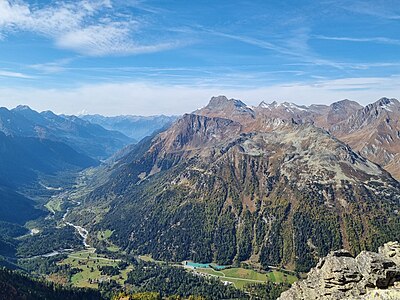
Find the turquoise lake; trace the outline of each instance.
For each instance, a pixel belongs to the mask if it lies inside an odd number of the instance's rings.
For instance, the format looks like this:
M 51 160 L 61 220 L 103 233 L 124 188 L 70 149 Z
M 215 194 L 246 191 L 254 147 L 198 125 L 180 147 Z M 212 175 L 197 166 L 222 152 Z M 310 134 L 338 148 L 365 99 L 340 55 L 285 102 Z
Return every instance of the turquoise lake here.
M 185 265 L 195 268 L 211 268 L 215 269 L 220 270 L 228 268 L 228 266 L 222 266 L 210 263 L 204 263 L 206 264 L 192 262 L 188 261 L 184 263 L 186 264 Z

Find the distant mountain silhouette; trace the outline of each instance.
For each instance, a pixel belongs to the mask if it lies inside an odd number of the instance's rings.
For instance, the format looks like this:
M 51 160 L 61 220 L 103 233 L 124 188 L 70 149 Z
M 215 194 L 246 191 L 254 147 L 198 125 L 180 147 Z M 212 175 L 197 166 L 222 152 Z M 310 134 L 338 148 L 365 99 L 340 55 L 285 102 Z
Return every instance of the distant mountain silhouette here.
M 57 115 L 50 111 L 47 111 L 39 113 L 31 109 L 27 106 L 19 106 L 11 110 L 4 108 L 0 108 L 0 130 L 7 135 L 27 137 L 33 137 L 65 143 L 74 149 L 78 152 L 85 154 L 95 159 L 104 159 L 133 141 L 131 139 L 119 132 L 107 130 L 100 126 L 81 119 L 74 116 L 69 116 Z

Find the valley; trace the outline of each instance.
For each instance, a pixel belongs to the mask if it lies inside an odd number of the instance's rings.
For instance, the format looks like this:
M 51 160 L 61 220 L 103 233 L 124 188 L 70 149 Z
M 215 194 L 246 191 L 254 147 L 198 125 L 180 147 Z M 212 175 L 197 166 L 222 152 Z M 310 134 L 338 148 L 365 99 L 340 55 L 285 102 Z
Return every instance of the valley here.
M 73 187 L 53 196 L 45 206 L 49 211 L 51 217 L 54 218 L 54 224 L 58 224 L 62 223 L 75 229 L 80 238 L 85 249 L 61 249 L 48 253 L 30 258 L 30 259 L 41 258 L 51 258 L 57 266 L 63 267 L 64 266 L 73 271 L 73 275 L 68 279 L 64 277 L 62 273 L 52 273 L 47 275 L 47 279 L 56 283 L 68 283 L 75 287 L 82 288 L 99 288 L 99 283 L 113 281 L 122 288 L 129 274 L 134 268 L 135 263 L 128 263 L 132 260 L 154 263 L 162 265 L 169 265 L 175 268 L 183 268 L 187 272 L 197 276 L 212 277 L 218 279 L 224 284 L 230 284 L 239 289 L 246 291 L 246 286 L 252 283 L 265 284 L 266 282 L 291 284 L 298 279 L 293 272 L 276 270 L 261 273 L 254 270 L 248 266 L 245 268 L 227 266 L 223 269 L 217 270 L 208 267 L 204 264 L 199 264 L 184 262 L 172 262 L 155 260 L 150 257 L 145 255 L 133 256 L 129 259 L 125 256 L 127 254 L 109 240 L 113 233 L 111 230 L 100 231 L 90 234 L 90 241 L 97 240 L 102 246 L 98 249 L 94 248 L 88 243 L 89 233 L 85 228 L 67 221 L 69 212 L 78 209 L 81 203 L 69 200 L 70 195 L 75 195 L 77 184 Z M 76 181 L 82 183 L 86 172 L 78 175 Z M 81 191 L 85 189 L 85 184 L 80 184 L 78 189 Z M 61 256 L 58 261 L 57 256 Z M 54 209 L 55 202 L 57 207 Z M 60 220 L 56 219 L 61 216 Z
M 9 211 L 0 212 L 0 264 L 67 287 L 98 290 L 106 300 L 122 292 L 128 294 L 158 292 L 163 297 L 199 295 L 207 299 L 248 298 L 260 295 L 274 299 L 300 279 L 329 251 L 345 247 L 354 255 L 363 250 L 375 250 L 385 242 L 400 239 L 400 220 L 399 216 L 400 184 L 394 175 L 385 170 L 385 166 L 368 159 L 335 136 L 347 134 L 349 120 L 363 124 L 372 117 L 366 114 L 373 110 L 373 124 L 391 124 L 400 108 L 400 104 L 392 99 L 381 99 L 366 110 L 353 102 L 346 101 L 319 108 L 288 104 L 263 104 L 251 108 L 239 100 L 219 96 L 211 99 L 208 105 L 192 113 L 186 114 L 168 126 L 134 144 L 130 144 L 99 162 L 97 154 L 91 158 L 95 163 L 71 165 L 63 160 L 65 146 L 58 148 L 53 145 L 45 151 L 57 158 L 50 169 L 46 162 L 29 163 L 30 170 L 18 190 L 9 185 L 0 188 L 3 204 Z M 397 138 L 389 141 L 386 154 L 400 144 Z M 391 107 L 390 113 L 386 113 L 383 103 Z M 18 172 L 23 173 L 27 165 L 23 165 Z M 53 154 L 61 148 L 63 154 Z M 112 131 L 112 138 L 120 136 Z M 19 178 L 16 172 L 13 183 Z M 66 153 L 77 155 L 69 149 Z

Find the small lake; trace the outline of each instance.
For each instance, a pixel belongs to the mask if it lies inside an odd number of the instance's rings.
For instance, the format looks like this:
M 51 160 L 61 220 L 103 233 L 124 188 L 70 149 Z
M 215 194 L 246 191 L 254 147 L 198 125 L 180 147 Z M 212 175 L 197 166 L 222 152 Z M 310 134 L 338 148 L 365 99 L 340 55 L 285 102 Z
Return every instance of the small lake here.
M 186 266 L 194 268 L 212 268 L 218 270 L 222 270 L 230 267 L 228 266 L 222 266 L 212 263 L 197 263 L 189 261 L 185 261 L 184 264 Z

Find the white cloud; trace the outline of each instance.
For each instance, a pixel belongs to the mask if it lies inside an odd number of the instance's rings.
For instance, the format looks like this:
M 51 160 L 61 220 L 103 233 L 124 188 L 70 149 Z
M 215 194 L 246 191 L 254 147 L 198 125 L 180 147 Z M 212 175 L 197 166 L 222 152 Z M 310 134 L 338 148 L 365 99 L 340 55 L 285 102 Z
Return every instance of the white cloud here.
M 8 71 L 4 70 L 0 70 L 0 77 L 8 77 L 24 79 L 30 79 L 35 77 L 32 77 L 32 76 L 17 72 Z
M 383 0 L 379 1 L 373 0 L 360 0 L 354 1 L 335 1 L 337 5 L 341 6 L 344 9 L 355 13 L 368 15 L 385 19 L 392 20 L 400 20 L 400 15 L 398 7 L 398 3 L 394 2 L 390 0 Z
M 317 35 L 313 37 L 317 39 L 328 40 L 340 41 L 357 42 L 367 42 L 378 43 L 394 45 L 400 45 L 400 40 L 383 37 L 373 37 L 365 38 L 345 37 L 325 36 L 321 35 Z
M 264 49 L 270 50 L 280 54 L 299 59 L 304 62 L 319 66 L 328 66 L 339 69 L 343 69 L 343 64 L 326 59 L 321 58 L 311 50 L 308 44 L 309 36 L 308 28 L 300 28 L 292 32 L 290 36 L 286 36 L 278 41 L 271 42 L 237 34 L 229 34 L 213 30 L 201 29 L 205 32 L 215 35 L 238 41 Z
M 126 27 L 126 23 L 118 23 L 114 23 L 105 25 L 94 25 L 74 31 L 70 31 L 60 38 L 57 39 L 56 43 L 60 48 L 70 49 L 83 54 L 87 54 L 93 56 L 100 56 L 117 54 L 122 55 L 155 52 L 165 50 L 176 47 L 178 43 L 163 43 L 151 45 L 138 45 L 133 42 L 130 37 L 130 29 Z
M 56 61 L 38 64 L 34 64 L 27 66 L 27 67 L 41 72 L 47 74 L 62 72 L 66 70 L 66 65 L 67 65 L 75 59 L 76 58 L 65 58 Z
M 74 51 L 86 55 L 92 56 L 115 55 L 125 55 L 161 51 L 182 45 L 175 42 L 164 42 L 145 44 L 138 43 L 134 41 L 134 34 L 137 34 L 137 30 L 141 25 L 138 21 L 134 20 L 127 16 L 123 20 L 120 14 L 114 18 L 111 2 L 106 0 L 91 0 L 63 3 L 59 2 L 45 7 L 37 7 L 21 1 L 15 2 L 11 2 L 7 0 L 0 0 L 0 39 L 5 37 L 18 31 L 24 31 L 33 32 L 52 39 L 58 47 Z
M 335 101 L 346 98 L 355 100 L 365 105 L 385 96 L 400 98 L 400 77 L 393 76 L 386 78 L 349 78 L 333 80 L 319 80 L 309 83 L 298 83 L 275 85 L 257 88 L 237 88 L 185 86 L 169 86 L 152 83 L 133 82 L 129 83 L 96 84 L 86 85 L 72 89 L 42 89 L 26 88 L 22 89 L 0 88 L 0 102 L 7 107 L 13 107 L 19 104 L 26 104 L 38 110 L 52 110 L 58 113 L 76 114 L 84 110 L 88 113 L 98 113 L 106 115 L 133 114 L 149 115 L 158 114 L 180 114 L 192 111 L 202 106 L 206 105 L 211 96 L 223 94 L 229 97 L 241 99 L 251 105 L 255 105 L 262 101 L 286 100 L 300 104 L 322 103 L 329 104 Z

